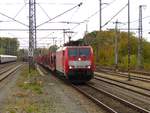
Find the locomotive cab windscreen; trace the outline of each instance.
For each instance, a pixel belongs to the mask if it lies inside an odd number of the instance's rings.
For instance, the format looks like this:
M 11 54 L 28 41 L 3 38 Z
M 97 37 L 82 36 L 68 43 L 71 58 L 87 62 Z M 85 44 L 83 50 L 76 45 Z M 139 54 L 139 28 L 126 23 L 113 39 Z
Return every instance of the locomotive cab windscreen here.
M 90 49 L 88 48 L 80 48 L 79 51 L 79 56 L 83 56 L 88 57 L 90 56 Z
M 78 48 L 69 48 L 68 51 L 68 56 L 71 57 L 77 57 L 78 56 L 77 49 Z
M 80 57 L 84 56 L 85 57 L 89 57 L 90 55 L 90 48 L 69 48 L 68 51 L 68 56 L 71 57 Z

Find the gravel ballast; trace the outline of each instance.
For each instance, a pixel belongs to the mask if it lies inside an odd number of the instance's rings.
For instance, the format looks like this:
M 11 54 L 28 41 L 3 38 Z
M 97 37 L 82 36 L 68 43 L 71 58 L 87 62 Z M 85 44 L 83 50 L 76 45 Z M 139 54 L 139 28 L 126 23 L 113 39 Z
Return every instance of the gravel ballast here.
M 29 89 L 22 89 L 22 88 L 18 86 L 18 83 L 14 84 L 9 91 L 9 94 L 5 97 L 8 98 L 4 100 L 7 102 L 3 102 L 3 107 L 0 108 L 0 113 L 46 113 L 106 113 L 106 111 L 105 111 L 98 106 L 89 99 L 84 96 L 78 92 L 73 88 L 64 83 L 63 81 L 53 76 L 48 72 L 48 73 L 41 75 L 43 76 L 38 76 L 36 79 L 40 82 L 40 86 L 42 91 L 39 93 L 37 93 Z M 17 81 L 26 83 L 26 80 L 22 79 L 22 78 L 21 74 Z M 42 71 L 39 73 L 43 72 L 43 68 Z

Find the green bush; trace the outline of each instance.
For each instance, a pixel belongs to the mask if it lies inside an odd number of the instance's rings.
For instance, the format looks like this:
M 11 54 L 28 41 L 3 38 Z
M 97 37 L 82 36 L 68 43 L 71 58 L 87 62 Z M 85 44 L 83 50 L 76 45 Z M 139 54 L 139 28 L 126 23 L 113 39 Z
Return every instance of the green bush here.
M 122 58 L 120 61 L 119 66 L 123 68 L 126 68 L 127 70 L 128 66 L 128 55 L 127 55 L 123 57 Z M 137 63 L 137 59 L 136 55 L 131 55 L 130 58 L 130 68 L 135 68 Z

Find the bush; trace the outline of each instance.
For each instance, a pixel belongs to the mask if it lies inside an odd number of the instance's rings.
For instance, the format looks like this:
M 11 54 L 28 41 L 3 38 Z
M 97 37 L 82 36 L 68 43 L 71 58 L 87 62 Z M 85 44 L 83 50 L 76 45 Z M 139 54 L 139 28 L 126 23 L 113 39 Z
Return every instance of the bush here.
M 126 68 L 127 70 L 128 66 L 128 55 L 124 56 L 120 61 L 119 66 L 123 68 Z M 131 55 L 130 58 L 130 68 L 135 68 L 137 63 L 137 59 L 136 55 Z

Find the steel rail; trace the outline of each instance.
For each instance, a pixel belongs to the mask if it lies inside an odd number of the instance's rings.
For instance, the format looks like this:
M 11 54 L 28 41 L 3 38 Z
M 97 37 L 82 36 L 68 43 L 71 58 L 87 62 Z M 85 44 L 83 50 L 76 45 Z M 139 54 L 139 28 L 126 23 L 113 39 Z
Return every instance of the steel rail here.
M 97 99 L 91 96 L 82 90 L 77 87 L 76 85 L 72 84 L 68 81 L 65 81 L 67 80 L 61 77 L 63 76 L 59 77 L 55 74 L 57 73 L 52 73 L 55 75 L 53 76 L 64 81 L 64 83 L 71 85 L 71 86 L 84 95 L 90 99 L 98 105 L 101 106 L 110 113 L 118 113 L 116 111 L 112 109 L 108 106 L 101 102 Z M 41 67 L 41 66 L 40 65 L 40 67 Z M 43 67 L 43 66 L 42 65 L 42 67 Z
M 124 84 L 128 85 L 142 89 L 148 91 L 150 91 L 150 89 L 143 87 L 138 86 L 133 84 L 131 84 L 121 81 L 110 78 L 102 76 L 97 76 L 96 78 L 100 77 L 106 79 L 110 80 Z M 95 75 L 100 75 L 100 73 L 95 73 Z
M 11 69 L 13 67 L 9 67 L 9 68 L 1 70 L 0 71 L 0 75 L 1 75 Z
M 108 70 L 100 70 L 100 71 L 105 73 L 108 74 L 122 77 L 128 78 L 128 74 L 127 74 L 120 72 L 115 72 Z M 148 83 L 150 82 L 150 78 L 143 77 L 139 77 L 135 75 L 131 75 L 131 79 L 137 80 L 145 82 L 149 82 Z M 98 72 L 97 71 L 97 73 L 98 73 Z
M 105 104 L 94 97 L 90 95 L 76 86 L 72 84 L 73 89 L 74 88 L 81 93 L 90 99 L 98 105 L 101 106 L 110 113 L 118 113 L 118 112 L 114 110 Z
M 11 70 L 4 73 L 0 76 L 0 82 L 4 80 L 6 78 L 11 74 L 17 70 L 18 68 L 22 66 L 22 64 L 21 64 L 17 66 L 11 69 Z
M 99 80 L 105 82 L 109 84 L 111 84 L 124 89 L 129 90 L 136 93 L 149 97 L 150 97 L 150 94 L 149 93 L 145 93 L 135 90 L 129 88 L 124 86 L 119 85 L 116 83 L 109 82 L 109 81 L 101 79 L 102 78 L 107 79 L 107 78 L 103 77 L 99 78 L 101 77 L 96 77 L 95 75 L 94 79 Z M 119 81 L 118 81 L 111 79 L 108 78 L 108 79 L 109 80 L 121 83 L 122 84 L 128 85 L 134 87 L 144 90 L 146 90 L 144 89 L 143 89 L 140 87 L 139 87 L 132 85 Z M 150 90 L 146 89 L 149 91 L 150 91 Z
M 150 111 L 145 109 L 130 102 L 119 97 L 112 94 L 108 92 L 98 88 L 89 84 L 87 84 L 88 86 L 100 92 L 102 92 L 102 93 L 107 95 L 115 99 L 116 100 L 117 100 L 126 105 L 131 107 L 132 108 L 137 110 L 143 113 L 150 113 Z
M 148 76 L 150 76 L 150 72 L 146 71 L 132 70 L 130 70 L 131 73 L 136 74 L 142 74 Z M 115 68 L 111 67 L 97 66 L 97 68 L 105 69 L 110 70 L 115 70 Z M 121 69 L 117 69 L 121 72 L 127 72 L 127 70 Z
M 146 72 L 145 70 L 145 72 L 143 71 L 131 70 L 132 73 L 140 74 L 144 74 L 145 75 L 150 76 L 150 72 Z
M 8 63 L 0 64 L 0 68 L 3 68 L 8 66 L 11 65 L 15 64 L 17 62 L 13 63 L 15 62 L 10 62 Z
M 8 65 L 3 66 L 1 70 L 0 71 L 0 75 L 6 72 L 12 68 L 15 64 L 9 65 L 11 64 L 6 64 Z M 10 67 L 7 67 L 8 66 Z

